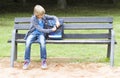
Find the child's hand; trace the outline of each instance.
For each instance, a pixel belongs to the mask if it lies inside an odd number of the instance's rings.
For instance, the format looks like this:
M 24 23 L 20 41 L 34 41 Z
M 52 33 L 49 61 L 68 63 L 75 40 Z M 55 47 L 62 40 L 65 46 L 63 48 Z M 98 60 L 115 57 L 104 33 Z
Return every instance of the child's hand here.
M 56 31 L 57 29 L 55 25 L 52 29 L 52 31 Z
M 58 21 L 56 21 L 56 27 L 58 28 L 60 26 L 60 22 Z

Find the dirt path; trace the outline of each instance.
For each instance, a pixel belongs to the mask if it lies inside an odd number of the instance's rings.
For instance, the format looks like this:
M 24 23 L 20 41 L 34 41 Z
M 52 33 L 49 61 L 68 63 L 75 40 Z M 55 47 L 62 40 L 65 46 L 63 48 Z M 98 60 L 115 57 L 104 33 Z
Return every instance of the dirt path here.
M 0 78 L 120 78 L 120 67 L 116 67 L 112 68 L 108 66 L 110 65 L 108 65 L 97 63 L 78 63 L 58 62 L 48 60 L 48 69 L 46 70 L 42 70 L 40 67 L 40 63 L 38 62 L 32 61 L 30 65 L 30 68 L 27 70 L 23 70 L 22 67 L 22 62 L 17 62 L 15 63 L 15 67 L 13 68 L 11 68 L 9 64 L 10 64 L 9 58 L 3 58 L 1 59 L 0 60 Z M 56 61 L 60 61 L 62 60 L 58 60 Z

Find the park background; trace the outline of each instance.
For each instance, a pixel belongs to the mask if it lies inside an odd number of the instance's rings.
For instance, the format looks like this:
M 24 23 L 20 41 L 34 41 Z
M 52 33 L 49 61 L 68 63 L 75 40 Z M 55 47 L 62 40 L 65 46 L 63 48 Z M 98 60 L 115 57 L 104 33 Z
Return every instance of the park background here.
M 113 17 L 114 21 L 113 22 L 113 26 L 115 33 L 115 38 L 117 42 L 117 43 L 115 46 L 115 66 L 120 66 L 120 33 L 119 35 L 120 29 L 120 1 L 116 0 L 115 4 L 113 1 L 115 0 L 112 0 L 71 0 L 67 0 L 67 6 L 64 8 L 59 8 L 57 1 L 58 0 L 26 0 L 26 2 L 24 3 L 20 0 L 4 0 L 0 1 L 0 58 L 10 57 L 11 48 L 11 44 L 6 42 L 12 37 L 12 32 L 14 24 L 14 18 L 17 17 L 30 17 L 33 13 L 33 9 L 34 5 L 39 4 L 43 6 L 46 10 L 46 13 L 51 15 L 55 15 L 59 17 L 65 17 L 69 16 L 78 17 L 89 17 L 93 16 L 104 17 Z M 77 45 L 73 45 L 51 44 L 47 44 L 47 52 L 48 58 L 79 58 L 71 61 L 74 62 L 87 62 L 102 63 L 109 64 L 109 59 L 106 58 L 107 51 L 106 48 L 108 46 L 104 45 L 81 45 L 83 44 Z M 38 61 L 39 59 L 39 45 L 37 44 L 33 44 L 32 46 L 31 55 L 32 60 L 34 60 Z M 24 53 L 25 45 L 23 44 L 19 44 L 18 51 L 18 61 L 23 61 L 24 57 Z

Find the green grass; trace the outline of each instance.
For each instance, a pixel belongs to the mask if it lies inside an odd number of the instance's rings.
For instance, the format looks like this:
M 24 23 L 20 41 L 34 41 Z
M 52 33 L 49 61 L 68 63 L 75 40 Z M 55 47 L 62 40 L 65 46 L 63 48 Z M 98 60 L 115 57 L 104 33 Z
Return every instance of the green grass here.
M 46 8 L 48 14 L 50 14 L 58 16 L 58 17 L 63 16 L 63 17 L 72 16 L 78 17 L 78 16 L 82 17 L 80 16 L 110 16 L 114 18 L 114 25 L 113 25 L 115 32 L 117 44 L 115 47 L 115 64 L 116 66 L 120 66 L 120 61 L 119 63 L 120 57 L 120 32 L 119 34 L 120 28 L 120 10 L 119 5 L 115 6 L 109 4 L 107 5 L 94 5 L 90 6 L 81 5 L 77 7 L 75 6 L 70 7 L 64 10 L 62 10 L 55 8 L 49 7 L 51 8 Z M 98 62 L 109 63 L 108 60 L 107 58 L 106 60 L 106 51 L 107 53 L 106 45 L 81 45 L 83 44 L 78 45 L 64 44 L 66 45 L 60 44 L 47 44 L 47 51 L 48 57 L 59 57 L 59 58 L 63 57 L 76 58 L 80 58 L 80 59 L 76 61 L 83 62 Z M 11 10 L 13 11 L 9 10 L 8 9 L 9 13 L 5 12 L 0 14 L 0 57 L 10 57 L 11 48 L 11 44 L 6 41 L 11 38 L 14 22 L 14 18 L 17 17 L 30 17 L 32 15 L 32 11 L 26 11 L 22 12 Z M 33 58 L 34 56 L 39 58 L 39 45 L 37 44 L 33 44 L 32 47 L 31 54 Z M 24 54 L 25 46 L 24 44 L 19 44 L 18 49 L 18 56 L 24 58 Z M 71 31 L 66 31 L 69 32 Z

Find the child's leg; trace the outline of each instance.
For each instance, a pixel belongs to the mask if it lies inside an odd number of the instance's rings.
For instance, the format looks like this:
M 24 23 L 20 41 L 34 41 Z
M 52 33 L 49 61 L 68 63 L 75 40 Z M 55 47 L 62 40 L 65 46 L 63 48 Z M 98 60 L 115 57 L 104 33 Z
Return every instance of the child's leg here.
M 40 48 L 41 60 L 42 58 L 41 63 L 41 67 L 42 69 L 46 69 L 47 68 L 46 57 L 47 59 L 46 48 L 46 43 L 44 35 L 40 35 L 39 38 L 40 44 Z
M 26 41 L 26 46 L 24 59 L 27 60 L 31 61 L 30 60 L 30 58 L 31 46 L 32 42 L 36 40 L 36 35 L 29 35 Z
M 40 35 L 38 39 L 38 40 L 40 44 L 40 49 L 41 59 L 46 59 L 47 56 L 46 51 L 46 41 L 44 35 Z

